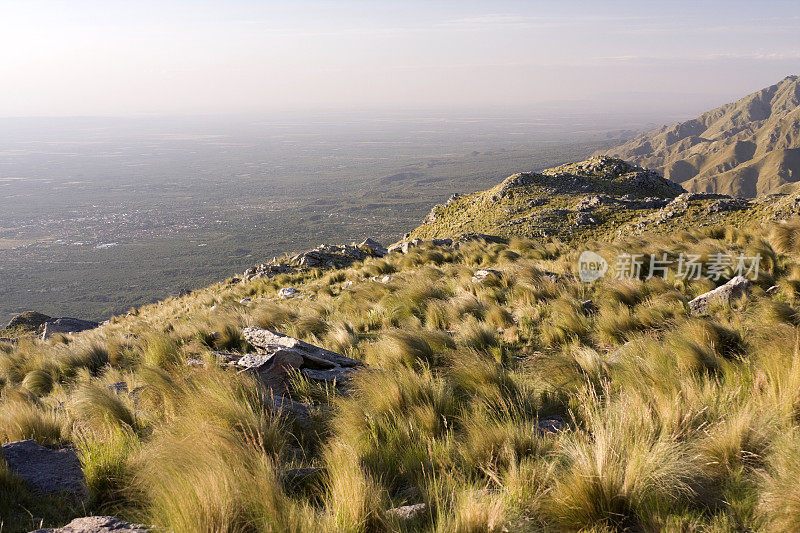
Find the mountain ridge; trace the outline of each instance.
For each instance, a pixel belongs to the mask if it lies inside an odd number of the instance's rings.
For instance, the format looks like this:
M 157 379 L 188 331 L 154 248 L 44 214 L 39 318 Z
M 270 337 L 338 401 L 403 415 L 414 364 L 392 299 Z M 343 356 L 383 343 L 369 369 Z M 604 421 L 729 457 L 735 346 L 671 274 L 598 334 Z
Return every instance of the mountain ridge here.
M 598 156 L 582 162 L 563 165 L 539 172 L 515 173 L 493 188 L 466 195 L 453 196 L 447 203 L 434 206 L 422 224 L 408 235 L 409 239 L 432 239 L 453 238 L 465 233 L 491 234 L 506 238 L 517 237 L 544 239 L 557 238 L 565 242 L 578 242 L 592 239 L 611 240 L 622 234 L 639 234 L 649 231 L 660 233 L 724 224 L 739 224 L 787 218 L 798 212 L 800 197 L 796 194 L 781 194 L 751 199 L 741 199 L 715 192 L 692 192 L 664 178 L 657 172 L 608 156 Z
M 680 184 L 690 192 L 718 193 L 751 198 L 759 195 L 793 191 L 800 180 L 800 77 L 791 75 L 775 84 L 750 94 L 741 99 L 708 111 L 692 119 L 656 129 L 638 136 L 613 149 L 597 153 L 627 160 L 662 173 L 666 178 Z

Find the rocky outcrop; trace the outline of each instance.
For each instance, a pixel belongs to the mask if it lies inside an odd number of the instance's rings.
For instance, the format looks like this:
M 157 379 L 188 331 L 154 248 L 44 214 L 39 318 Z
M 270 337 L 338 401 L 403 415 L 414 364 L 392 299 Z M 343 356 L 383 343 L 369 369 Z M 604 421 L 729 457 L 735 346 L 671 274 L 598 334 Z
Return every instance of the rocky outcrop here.
M 459 194 L 454 194 L 443 204 L 439 204 L 435 205 L 428 214 L 422 224 L 426 224 L 434 222 L 438 219 L 440 215 L 445 209 L 447 207 L 454 203 L 457 200 L 463 196 Z
M 717 200 L 708 206 L 707 211 L 709 213 L 715 213 L 745 209 L 751 205 L 750 201 L 740 198 L 724 198 Z
M 588 226 L 597 225 L 599 222 L 598 218 L 594 215 L 590 213 L 586 212 L 577 212 L 575 218 L 575 224 L 578 226 Z
M 660 197 L 673 197 L 685 191 L 682 187 L 665 179 L 657 172 L 639 167 L 622 160 L 605 156 L 600 156 L 578 163 L 564 165 L 539 172 L 527 172 L 515 174 L 503 181 L 493 192 L 491 197 L 498 199 L 514 197 L 517 190 L 535 186 L 546 196 L 550 195 L 592 192 L 617 195 L 632 194 L 637 197 L 655 196 Z
M 738 276 L 733 278 L 725 284 L 695 298 L 689 302 L 690 314 L 697 315 L 708 314 L 710 305 L 719 304 L 729 305 L 734 300 L 742 297 L 749 293 L 751 286 L 751 281 L 743 276 Z
M 43 324 L 42 339 L 45 340 L 56 334 L 65 334 L 76 333 L 96 328 L 99 326 L 99 323 L 75 318 L 63 317 L 62 318 L 52 319 Z
M 606 195 L 584 196 L 574 207 L 577 212 L 591 211 L 603 206 L 607 206 L 616 209 L 654 209 L 663 207 L 670 202 L 672 198 L 649 197 L 643 198 L 637 198 L 631 195 L 625 195 L 621 197 L 614 197 Z
M 479 241 L 489 243 L 508 243 L 507 239 L 497 236 L 471 232 L 472 233 L 464 233 L 454 238 L 437 238 L 427 241 L 418 238 L 401 241 L 392 245 L 388 249 L 388 253 L 407 253 L 413 248 L 426 244 L 441 247 L 452 247 L 456 250 L 463 243 L 474 241 Z
M 253 327 L 243 329 L 243 336 L 258 352 L 244 355 L 234 364 L 245 371 L 255 373 L 264 384 L 272 389 L 281 391 L 287 388 L 287 376 L 290 371 L 297 370 L 310 379 L 334 383 L 341 383 L 347 380 L 350 374 L 357 368 L 363 366 L 362 362 L 288 336 L 268 330 Z
M 36 311 L 26 311 L 12 318 L 6 326 L 6 329 L 18 329 L 18 328 L 35 331 L 52 318 Z
M 332 268 L 344 268 L 358 261 L 362 261 L 370 257 L 381 257 L 389 252 L 381 244 L 371 238 L 367 238 L 359 244 L 354 243 L 350 245 L 328 245 L 324 244 L 281 261 L 276 258 L 272 262 L 255 266 L 250 268 L 244 272 L 240 279 L 242 283 L 261 278 L 270 278 L 282 274 L 287 274 L 306 271 L 315 268 L 327 269 Z
M 88 491 L 79 459 L 75 451 L 69 448 L 55 449 L 44 447 L 32 440 L 23 440 L 2 445 L 2 455 L 11 472 L 26 482 L 37 492 L 44 495 L 59 494 L 75 500 L 82 501 L 88 497 Z
M 68 524 L 60 528 L 46 528 L 36 530 L 30 533 L 146 533 L 152 530 L 150 527 L 139 524 L 135 524 L 110 516 L 91 516 L 89 517 L 77 518 L 73 520 Z

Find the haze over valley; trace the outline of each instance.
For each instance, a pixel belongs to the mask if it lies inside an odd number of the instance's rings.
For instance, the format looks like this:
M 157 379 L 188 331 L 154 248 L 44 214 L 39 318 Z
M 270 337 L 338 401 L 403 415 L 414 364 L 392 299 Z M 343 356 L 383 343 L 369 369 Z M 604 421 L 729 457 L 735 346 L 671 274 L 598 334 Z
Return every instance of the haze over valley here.
M 0 322 L 26 309 L 98 319 L 233 275 L 255 262 L 306 249 L 322 242 L 351 242 L 369 236 L 393 242 L 419 223 L 432 205 L 457 192 L 466 193 L 487 187 L 520 168 L 535 170 L 584 158 L 595 150 L 613 145 L 620 138 L 673 117 L 669 112 L 616 114 L 558 109 L 522 113 L 503 112 L 383 114 L 332 113 L 237 116 L 108 118 L 0 119 L 0 280 Z

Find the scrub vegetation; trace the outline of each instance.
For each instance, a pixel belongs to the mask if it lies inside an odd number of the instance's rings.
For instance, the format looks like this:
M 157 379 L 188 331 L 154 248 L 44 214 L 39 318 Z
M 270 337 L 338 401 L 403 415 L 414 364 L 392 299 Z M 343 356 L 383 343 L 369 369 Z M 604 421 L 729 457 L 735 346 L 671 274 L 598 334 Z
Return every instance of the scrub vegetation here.
M 109 514 L 178 532 L 249 531 L 418 531 L 441 532 L 513 531 L 795 531 L 800 529 L 800 405 L 799 224 L 712 227 L 571 246 L 558 240 L 538 241 L 515 238 L 504 244 L 475 241 L 448 248 L 426 244 L 335 270 L 312 270 L 243 282 L 234 279 L 120 315 L 96 330 L 44 340 L 21 337 L 16 344 L 0 342 L 0 442 L 33 439 L 44 445 L 70 445 L 78 449 L 92 497 L 85 506 L 35 496 L 0 462 L 0 513 L 3 533 L 66 523 L 74 516 Z M 293 399 L 310 405 L 310 428 L 272 406 L 269 392 L 253 377 L 223 366 L 213 351 L 253 351 L 240 334 L 244 326 L 266 327 L 366 362 L 346 388 L 325 387 L 298 375 L 291 377 Z M 691 316 L 687 301 L 715 287 L 708 279 L 661 278 L 581 282 L 576 275 L 577 257 L 586 248 L 611 258 L 620 253 L 762 254 L 761 272 L 749 295 L 727 306 L 712 306 L 707 316 Z M 427 507 L 410 522 L 390 509 L 421 502 Z M 304 467 L 318 474 L 292 481 L 286 473 Z M 294 299 L 279 300 L 278 290 L 290 286 L 300 291 Z M 494 269 L 500 274 L 473 278 L 478 269 Z

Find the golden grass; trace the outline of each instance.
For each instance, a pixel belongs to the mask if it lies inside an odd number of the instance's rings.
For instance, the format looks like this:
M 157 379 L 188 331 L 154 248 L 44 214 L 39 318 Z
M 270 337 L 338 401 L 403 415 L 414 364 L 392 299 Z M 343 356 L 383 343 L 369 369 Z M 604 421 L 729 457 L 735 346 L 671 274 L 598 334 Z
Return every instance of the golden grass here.
M 81 513 L 112 513 L 176 531 L 560 531 L 745 530 L 788 531 L 798 529 L 800 361 L 796 299 L 800 281 L 794 225 L 775 230 L 721 229 L 592 245 L 609 256 L 634 245 L 644 253 L 760 250 L 769 276 L 756 282 L 751 297 L 731 308 L 718 307 L 707 318 L 690 317 L 686 302 L 714 283 L 667 279 L 583 283 L 574 278 L 575 249 L 558 242 L 542 244 L 516 239 L 508 245 L 469 243 L 452 250 L 426 246 L 331 272 L 311 271 L 241 284 L 225 283 L 137 310 L 94 332 L 43 342 L 34 339 L 0 347 L 0 442 L 33 438 L 46 445 L 75 443 L 93 496 Z M 303 429 L 273 407 L 269 393 L 253 377 L 220 367 L 211 350 L 250 351 L 240 334 L 244 325 L 270 328 L 367 362 L 344 389 L 313 382 L 298 372 L 290 378 L 292 398 L 310 404 L 313 427 Z M 286 491 L 282 479 L 284 469 L 322 467 L 320 476 L 301 491 Z M 428 510 L 409 525 L 386 513 L 392 506 L 426 502 Z M 503 275 L 477 284 L 471 280 L 477 268 L 495 268 Z M 0 464 L 0 495 L 11 493 L 17 483 Z M 305 297 L 283 301 L 275 295 L 284 285 L 297 287 Z M 42 503 L 66 521 L 67 512 L 47 498 Z M 560 426 L 556 433 L 538 424 L 546 418 Z M 187 366 L 189 358 L 202 360 L 202 366 Z M 370 279 L 391 273 L 391 282 Z M 26 495 L 12 505 L 31 504 Z

